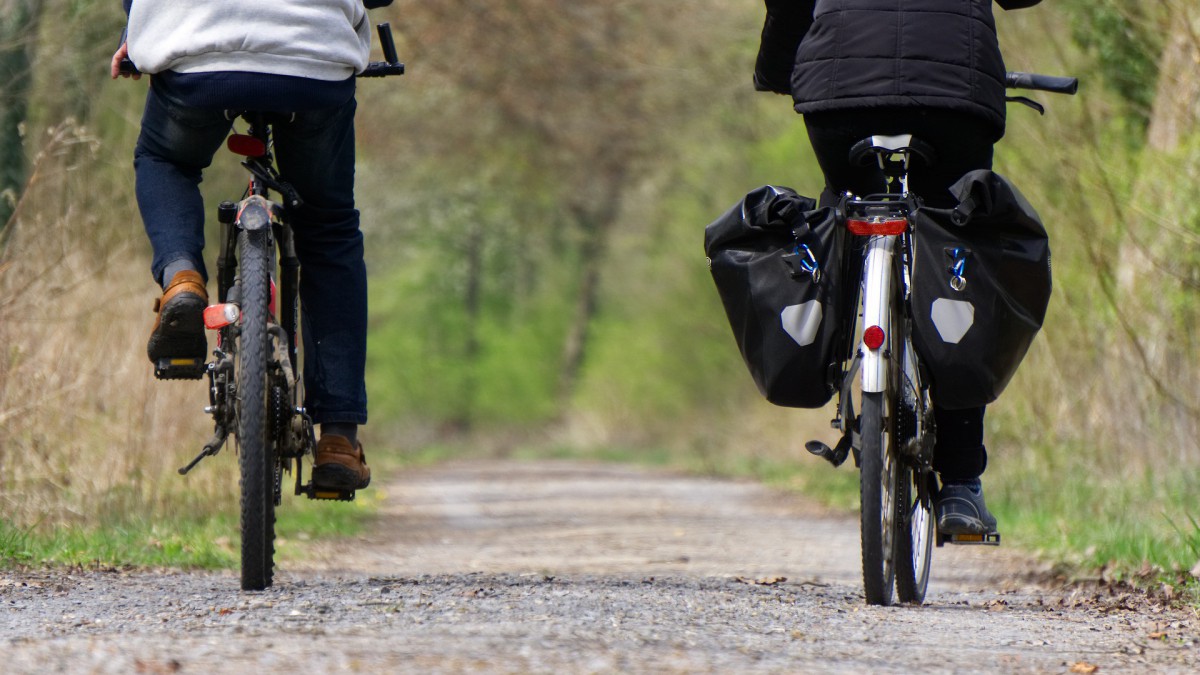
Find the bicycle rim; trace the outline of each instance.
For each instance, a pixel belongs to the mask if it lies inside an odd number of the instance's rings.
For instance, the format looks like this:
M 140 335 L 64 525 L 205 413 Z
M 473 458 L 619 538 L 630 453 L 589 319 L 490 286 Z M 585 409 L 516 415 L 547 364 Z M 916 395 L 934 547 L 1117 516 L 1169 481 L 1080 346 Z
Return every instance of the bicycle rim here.
M 893 447 L 893 417 L 884 407 L 892 404 L 883 393 L 863 393 L 860 426 L 862 440 L 860 478 L 860 518 L 863 578 L 866 601 L 873 605 L 889 605 L 892 600 L 895 574 L 896 528 L 897 518 L 896 501 L 899 470 Z
M 268 378 L 267 363 L 271 352 L 267 329 L 269 294 L 270 245 L 267 233 L 241 231 L 240 240 L 239 282 L 242 294 L 242 319 L 238 350 L 238 428 L 241 522 L 241 585 L 243 590 L 261 590 L 271 585 L 273 579 L 275 464 L 272 444 L 268 436 L 267 411 Z

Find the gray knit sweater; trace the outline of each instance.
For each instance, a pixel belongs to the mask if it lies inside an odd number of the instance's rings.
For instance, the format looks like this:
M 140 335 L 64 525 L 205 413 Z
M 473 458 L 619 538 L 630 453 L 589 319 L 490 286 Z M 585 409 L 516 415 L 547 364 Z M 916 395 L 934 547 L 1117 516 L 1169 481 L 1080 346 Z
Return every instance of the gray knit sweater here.
M 334 81 L 343 80 L 364 69 L 368 61 L 370 42 L 369 26 L 362 0 L 306 0 L 302 2 L 277 0 L 135 0 L 130 9 L 127 38 L 130 58 L 142 72 L 151 74 L 169 70 L 181 73 L 197 73 L 223 71 L 256 72 Z

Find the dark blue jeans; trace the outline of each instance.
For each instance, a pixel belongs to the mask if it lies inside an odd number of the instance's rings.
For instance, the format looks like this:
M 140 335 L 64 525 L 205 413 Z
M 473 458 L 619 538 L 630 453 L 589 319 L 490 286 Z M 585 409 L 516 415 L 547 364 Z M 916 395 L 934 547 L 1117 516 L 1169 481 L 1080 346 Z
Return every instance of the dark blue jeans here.
M 305 204 L 290 212 L 301 269 L 300 292 L 304 349 L 305 405 L 316 423 L 366 423 L 367 416 L 364 380 L 367 320 L 367 291 L 363 239 L 354 200 L 354 98 L 338 107 L 297 113 L 293 120 L 274 125 L 275 155 L 282 178 L 296 188 Z M 174 97 L 165 88 L 150 87 L 134 159 L 137 201 L 153 251 L 152 274 L 161 285 L 164 267 L 177 260 L 188 260 L 204 275 L 204 207 L 199 187 L 204 172 L 230 131 L 231 123 L 210 99 L 200 108 Z

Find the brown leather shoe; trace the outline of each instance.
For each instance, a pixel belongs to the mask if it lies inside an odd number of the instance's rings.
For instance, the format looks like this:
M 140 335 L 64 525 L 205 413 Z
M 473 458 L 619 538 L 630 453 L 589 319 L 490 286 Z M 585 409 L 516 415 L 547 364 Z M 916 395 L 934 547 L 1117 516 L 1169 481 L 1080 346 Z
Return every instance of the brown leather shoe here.
M 341 490 L 357 490 L 367 487 L 370 482 L 370 470 L 366 462 L 361 442 L 352 447 L 347 437 L 333 434 L 323 434 L 318 442 L 312 474 L 314 487 Z
M 154 310 L 157 314 L 147 346 L 147 353 L 151 362 L 157 365 L 160 359 L 204 359 L 208 351 L 203 320 L 203 312 L 209 302 L 203 279 L 197 271 L 185 270 L 175 275 L 161 297 L 155 301 Z

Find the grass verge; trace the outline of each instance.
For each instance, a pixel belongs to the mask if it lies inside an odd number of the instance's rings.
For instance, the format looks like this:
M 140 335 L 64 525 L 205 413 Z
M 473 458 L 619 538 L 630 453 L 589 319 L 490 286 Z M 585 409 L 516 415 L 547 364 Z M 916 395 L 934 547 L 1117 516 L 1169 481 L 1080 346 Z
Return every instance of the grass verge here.
M 155 507 L 140 509 L 129 500 L 122 501 L 122 508 L 107 508 L 87 525 L 19 526 L 0 520 L 0 568 L 19 566 L 96 566 L 199 569 L 235 569 L 240 565 L 237 492 L 232 485 L 223 500 L 209 495 L 202 499 L 182 491 L 173 497 L 166 497 Z M 286 474 L 282 506 L 277 508 L 277 557 L 282 561 L 304 559 L 306 540 L 354 536 L 366 528 L 382 502 L 382 492 L 368 489 L 359 493 L 354 503 L 314 501 L 291 494 Z M 404 467 L 421 465 L 449 457 L 445 449 L 433 447 L 412 454 L 372 453 L 371 466 L 377 478 Z

